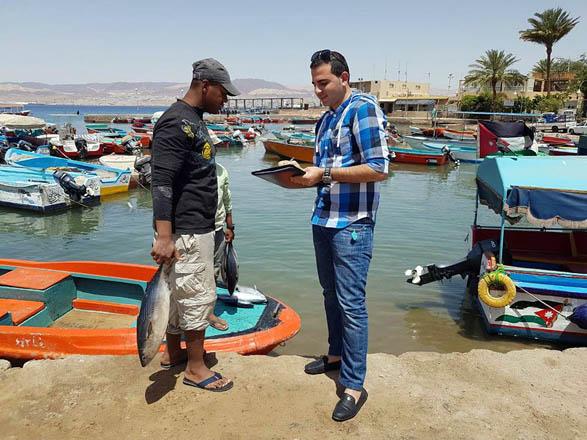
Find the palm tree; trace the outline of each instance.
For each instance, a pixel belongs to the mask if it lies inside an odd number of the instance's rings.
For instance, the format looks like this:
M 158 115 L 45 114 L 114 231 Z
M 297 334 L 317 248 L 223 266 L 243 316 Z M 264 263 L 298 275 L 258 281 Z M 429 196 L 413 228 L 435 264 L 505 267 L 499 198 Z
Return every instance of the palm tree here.
M 575 18 L 570 18 L 569 13 L 560 8 L 548 9 L 540 13 L 535 13 L 533 17 L 527 20 L 533 27 L 519 32 L 522 40 L 544 45 L 546 48 L 546 87 L 547 95 L 550 95 L 550 76 L 551 58 L 553 45 L 569 33 L 579 22 L 579 17 Z
M 501 89 L 503 89 L 503 85 L 512 86 L 524 84 L 526 77 L 514 69 L 508 69 L 519 60 L 512 54 L 499 50 L 492 49 L 487 51 L 482 56 L 469 66 L 472 68 L 466 76 L 464 82 L 465 85 L 472 85 L 482 88 L 491 87 L 492 93 L 492 107 L 494 107 L 497 99 L 497 84 L 501 82 Z

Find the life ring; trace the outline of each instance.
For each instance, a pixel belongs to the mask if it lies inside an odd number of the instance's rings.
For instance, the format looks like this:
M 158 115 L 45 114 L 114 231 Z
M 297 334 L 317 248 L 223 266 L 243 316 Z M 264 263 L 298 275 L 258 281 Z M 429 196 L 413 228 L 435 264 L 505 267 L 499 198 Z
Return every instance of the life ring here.
M 487 305 L 494 308 L 502 308 L 512 303 L 516 295 L 516 287 L 510 277 L 503 273 L 497 272 L 488 272 L 479 280 L 478 287 L 478 294 L 480 299 Z M 496 297 L 490 294 L 490 286 L 505 287 L 505 292 L 502 296 Z

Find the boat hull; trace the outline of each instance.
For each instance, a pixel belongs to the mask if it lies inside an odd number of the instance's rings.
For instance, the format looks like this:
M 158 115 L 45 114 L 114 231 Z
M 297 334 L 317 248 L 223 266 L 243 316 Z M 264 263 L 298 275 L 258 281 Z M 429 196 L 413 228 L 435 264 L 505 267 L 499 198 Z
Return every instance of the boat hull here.
M 106 329 L 78 328 L 63 328 L 57 327 L 0 325 L 0 358 L 30 359 L 56 358 L 68 355 L 137 355 L 136 328 L 110 328 Z M 290 307 L 272 297 L 267 297 L 269 301 L 254 331 L 237 333 L 226 336 L 221 331 L 206 337 L 205 349 L 210 352 L 234 352 L 247 355 L 252 354 L 266 354 L 280 344 L 296 335 L 301 326 L 300 316 Z M 137 292 L 144 292 L 145 285 L 155 274 L 157 267 L 131 264 L 102 262 L 37 262 L 18 260 L 0 260 L 1 273 L 20 268 L 47 269 L 51 271 L 62 271 L 71 276 L 77 285 L 84 286 L 84 291 L 94 291 L 102 293 L 104 288 L 113 282 L 125 283 Z M 72 302 L 74 309 L 131 316 L 138 316 L 140 299 L 136 299 L 133 303 L 115 302 L 111 296 L 104 300 L 97 300 L 95 298 L 77 299 Z
M 463 147 L 468 148 L 477 148 L 477 141 L 463 141 L 447 139 L 437 138 L 433 138 L 421 136 L 403 136 L 404 141 L 411 147 L 417 149 L 426 148 L 425 143 L 432 143 L 446 145 L 451 148 L 459 148 Z
M 587 305 L 587 258 L 575 256 L 569 248 L 571 239 L 581 249 L 587 241 L 587 234 L 574 231 L 573 236 L 563 232 L 552 232 L 536 230 L 513 229 L 506 229 L 505 238 L 512 260 L 511 265 L 504 266 L 505 271 L 516 285 L 516 294 L 512 304 L 499 308 L 490 307 L 479 299 L 474 288 L 477 305 L 482 314 L 487 333 L 580 345 L 587 345 L 587 331 L 562 316 L 570 316 L 577 307 Z M 499 227 L 472 227 L 473 242 L 489 239 L 499 240 Z M 478 286 L 475 281 L 472 286 Z
M 114 168 L 105 167 L 101 165 L 44 155 L 18 150 L 12 148 L 7 151 L 5 158 L 6 162 L 16 166 L 37 169 L 46 169 L 50 168 L 57 169 L 74 169 L 84 173 L 94 173 L 100 178 L 101 186 L 100 192 L 102 196 L 128 191 L 131 173 L 129 170 L 122 170 Z
M 2 166 L 0 170 L 0 205 L 12 208 L 22 209 L 42 213 L 47 213 L 63 211 L 75 204 L 55 180 L 52 173 L 34 170 L 24 169 L 20 167 Z M 72 177 L 82 179 L 85 185 L 92 188 L 94 195 L 82 197 L 81 204 L 85 206 L 93 206 L 99 204 L 100 198 L 100 183 L 96 175 L 84 177 L 74 173 Z
M 449 144 L 439 143 L 423 143 L 423 148 L 432 150 L 436 151 L 440 151 L 447 146 L 453 154 L 456 160 L 459 160 L 460 162 L 475 163 L 480 163 L 484 159 L 478 158 L 477 147 L 454 147 Z
M 394 163 L 407 163 L 423 165 L 444 165 L 448 162 L 448 158 L 446 154 L 440 152 L 438 153 L 432 151 L 414 150 L 393 147 L 388 149 L 394 152 L 395 156 L 393 160 Z
M 265 140 L 263 143 L 267 153 L 274 154 L 286 159 L 294 159 L 298 161 L 309 163 L 313 163 L 314 157 L 314 147 L 312 146 L 296 145 L 269 140 Z

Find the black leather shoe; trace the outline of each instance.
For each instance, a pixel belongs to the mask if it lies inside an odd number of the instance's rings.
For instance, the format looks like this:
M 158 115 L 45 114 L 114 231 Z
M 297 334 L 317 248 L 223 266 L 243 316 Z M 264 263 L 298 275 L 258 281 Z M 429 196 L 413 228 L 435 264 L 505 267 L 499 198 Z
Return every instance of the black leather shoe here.
M 332 371 L 339 370 L 341 366 L 341 361 L 337 361 L 329 363 L 327 356 L 323 356 L 316 360 L 309 363 L 305 366 L 305 373 L 313 375 L 316 374 L 320 374 L 324 373 L 328 371 Z
M 363 397 L 365 392 L 363 391 L 359 397 L 359 401 L 355 401 L 354 397 L 344 392 L 343 395 L 335 407 L 332 415 L 332 419 L 339 422 L 349 420 L 356 416 L 364 402 Z

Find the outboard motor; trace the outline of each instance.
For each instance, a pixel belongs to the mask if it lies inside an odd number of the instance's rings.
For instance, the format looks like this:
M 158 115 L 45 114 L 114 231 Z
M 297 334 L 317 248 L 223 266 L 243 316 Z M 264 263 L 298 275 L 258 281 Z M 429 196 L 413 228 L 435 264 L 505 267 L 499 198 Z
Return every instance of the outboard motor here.
M 127 154 L 136 154 L 142 150 L 142 149 L 139 144 L 135 141 L 133 137 L 129 135 L 125 135 L 121 140 L 121 144 L 125 149 Z
M 79 155 L 81 159 L 85 159 L 87 156 L 88 151 L 87 150 L 87 141 L 84 139 L 76 139 L 75 138 L 74 143 L 78 151 Z
M 72 176 L 66 172 L 62 170 L 57 170 L 52 174 L 56 180 L 71 199 L 78 202 L 86 195 L 87 189 L 85 185 L 78 185 Z
M 0 163 L 5 163 L 4 158 L 7 151 L 10 147 L 9 143 L 8 142 L 4 140 L 0 140 Z
M 419 266 L 413 269 L 405 271 L 405 275 L 408 276 L 407 282 L 412 284 L 421 285 L 444 279 L 449 279 L 459 274 L 463 279 L 468 275 L 478 274 L 480 270 L 482 258 L 485 252 L 490 252 L 496 255 L 499 253 L 499 242 L 490 239 L 480 241 L 476 243 L 464 259 L 454 264 L 446 266 L 444 265 L 429 265 L 425 267 Z
M 146 156 L 136 160 L 135 165 L 135 169 L 139 174 L 139 183 L 144 186 L 151 186 L 151 156 Z
M 16 145 L 16 149 L 17 148 L 24 151 L 30 151 L 28 152 L 34 151 L 35 147 L 30 143 L 26 141 L 22 140 L 19 140 Z
M 456 159 L 456 157 L 449 147 L 445 145 L 445 146 L 442 147 L 441 151 L 447 155 L 450 161 L 451 161 L 456 165 L 458 166 L 460 163 L 460 161 Z

